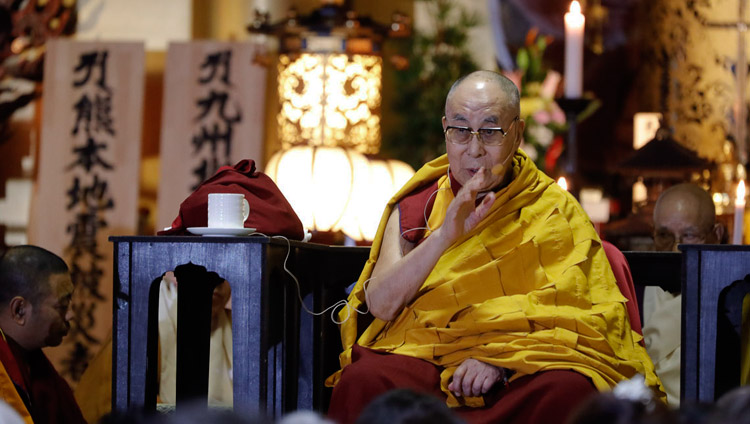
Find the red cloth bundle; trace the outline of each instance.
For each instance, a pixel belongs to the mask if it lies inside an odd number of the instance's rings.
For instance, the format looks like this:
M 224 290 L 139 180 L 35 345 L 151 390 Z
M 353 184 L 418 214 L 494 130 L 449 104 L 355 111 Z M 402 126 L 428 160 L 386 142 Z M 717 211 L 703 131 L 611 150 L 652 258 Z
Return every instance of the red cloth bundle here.
M 173 222 L 171 228 L 157 233 L 159 235 L 187 235 L 187 227 L 207 227 L 207 206 L 209 193 L 240 193 L 244 194 L 250 206 L 249 215 L 243 226 L 247 228 L 254 228 L 259 232 L 268 235 L 282 235 L 291 239 L 302 240 L 304 236 L 304 230 L 300 220 L 287 200 L 273 181 L 266 174 L 256 171 L 254 160 L 245 159 L 233 166 L 224 166 L 219 169 L 216 174 L 202 183 L 180 206 L 179 214 Z

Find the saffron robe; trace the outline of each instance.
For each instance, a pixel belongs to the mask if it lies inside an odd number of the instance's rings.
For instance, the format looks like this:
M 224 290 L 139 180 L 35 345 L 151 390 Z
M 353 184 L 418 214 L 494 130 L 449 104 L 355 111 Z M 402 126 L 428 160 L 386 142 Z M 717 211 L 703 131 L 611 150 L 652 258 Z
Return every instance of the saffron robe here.
M 646 351 L 639 343 L 642 337 L 632 329 L 627 317 L 626 300 L 619 290 L 598 237 L 586 214 L 572 196 L 539 171 L 520 149 L 513 158 L 513 178 L 509 185 L 497 192 L 495 202 L 484 220 L 445 251 L 413 299 L 394 320 L 388 322 L 376 319 L 358 337 L 357 318 L 353 313 L 341 326 L 343 353 L 339 356 L 342 369 L 350 364 L 353 344 L 375 350 L 422 359 L 441 367 L 441 387 L 449 406 L 483 406 L 482 397 L 455 398 L 447 387 L 456 368 L 468 358 L 516 371 L 510 381 L 546 370 L 573 370 L 589 378 L 598 390 L 606 390 L 637 373 L 644 374 L 648 385 L 660 391 L 661 386 Z M 387 205 L 367 262 L 349 300 L 350 306 L 364 309 L 365 299 L 363 285 L 369 278 L 378 258 L 387 221 L 394 206 L 408 194 L 439 179 L 439 188 L 428 221 L 428 228 L 438 228 L 453 197 L 449 185 L 447 156 L 442 156 L 421 168 Z M 328 385 L 335 385 L 340 377 L 340 371 L 328 378 Z M 339 318 L 344 321 L 350 313 L 344 307 Z
M 86 423 L 67 383 L 57 372 L 41 350 L 25 352 L 16 343 L 0 332 L 0 380 L 0 397 L 16 410 L 26 423 L 45 424 L 73 424 Z
M 427 223 L 427 218 L 431 213 L 434 202 L 434 196 L 438 189 L 438 180 L 431 185 L 419 189 L 403 198 L 397 205 L 399 213 L 399 232 L 404 240 L 414 244 L 418 244 L 425 240 L 425 231 Z M 632 329 L 642 336 L 643 334 L 634 285 L 628 263 L 622 252 L 609 242 L 602 240 L 602 246 L 604 250 L 620 291 L 627 299 L 626 305 L 629 319 Z M 462 186 L 453 176 L 450 172 L 450 187 L 455 197 Z M 665 386 L 664 378 L 661 373 L 657 372 Z M 654 363 L 657 370 L 658 372 L 658 364 Z

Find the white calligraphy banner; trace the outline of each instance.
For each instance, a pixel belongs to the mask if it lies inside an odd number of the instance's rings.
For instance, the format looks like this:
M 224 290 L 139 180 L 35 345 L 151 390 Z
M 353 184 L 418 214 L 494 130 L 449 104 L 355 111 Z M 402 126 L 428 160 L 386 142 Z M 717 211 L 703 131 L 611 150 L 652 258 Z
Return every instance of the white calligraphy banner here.
M 42 123 L 38 169 L 29 230 L 30 243 L 46 248 L 63 257 L 69 265 L 76 289 L 72 305 L 75 315 L 71 330 L 61 346 L 47 351 L 58 370 L 70 381 L 77 381 L 91 356 L 96 352 L 112 327 L 113 249 L 107 238 L 113 235 L 132 235 L 136 233 L 144 85 L 144 48 L 142 43 L 84 42 L 56 38 L 48 42 L 44 68 Z
M 180 204 L 202 181 L 211 176 L 223 165 L 232 165 L 243 159 L 254 159 L 258 170 L 262 169 L 266 75 L 266 68 L 253 62 L 262 47 L 252 43 L 198 41 L 186 43 L 171 43 L 168 50 L 165 73 L 162 125 L 160 145 L 160 177 L 158 197 L 157 230 L 170 226 L 178 213 Z

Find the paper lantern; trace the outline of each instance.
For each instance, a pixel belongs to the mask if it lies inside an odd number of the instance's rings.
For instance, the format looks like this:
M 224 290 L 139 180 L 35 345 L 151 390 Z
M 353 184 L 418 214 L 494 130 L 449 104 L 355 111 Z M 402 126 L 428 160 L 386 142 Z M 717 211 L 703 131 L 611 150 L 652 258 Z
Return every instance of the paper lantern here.
M 357 152 L 340 148 L 300 146 L 276 153 L 270 160 L 266 168 L 266 173 L 274 180 L 297 214 L 306 228 L 321 231 L 336 230 L 350 200 L 354 178 L 353 162 L 367 160 Z

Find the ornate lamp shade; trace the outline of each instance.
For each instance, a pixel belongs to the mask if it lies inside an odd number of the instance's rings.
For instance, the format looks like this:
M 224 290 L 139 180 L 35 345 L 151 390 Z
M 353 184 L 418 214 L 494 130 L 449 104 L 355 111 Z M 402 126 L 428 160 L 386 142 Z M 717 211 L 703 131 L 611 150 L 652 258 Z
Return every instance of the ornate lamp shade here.
M 321 231 L 336 231 L 349 202 L 354 180 L 353 162 L 367 161 L 365 157 L 356 152 L 340 148 L 326 147 L 299 146 L 276 153 L 270 160 L 266 167 L 266 173 L 274 180 L 297 214 L 306 228 Z
M 354 163 L 355 176 L 352 189 L 351 200 L 345 213 L 342 218 L 341 229 L 346 235 L 356 240 L 372 241 L 378 229 L 383 211 L 387 203 L 393 196 L 415 173 L 411 167 L 403 162 L 395 160 L 367 160 L 363 163 Z
M 277 116 L 279 138 L 283 150 L 299 145 L 349 148 L 364 154 L 376 154 L 380 148 L 380 118 L 382 57 L 373 55 L 336 53 L 303 53 L 294 55 L 282 54 L 279 59 L 278 93 L 281 107 Z

